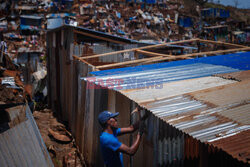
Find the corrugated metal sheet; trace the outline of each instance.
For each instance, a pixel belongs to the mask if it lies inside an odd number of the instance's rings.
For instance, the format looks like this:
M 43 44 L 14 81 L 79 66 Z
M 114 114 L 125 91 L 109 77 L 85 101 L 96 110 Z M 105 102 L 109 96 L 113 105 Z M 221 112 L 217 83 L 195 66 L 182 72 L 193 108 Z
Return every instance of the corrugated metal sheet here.
M 231 104 L 231 105 L 220 107 L 210 107 L 209 105 L 193 99 L 187 96 L 178 96 L 174 97 L 160 100 L 154 100 L 151 102 L 143 103 L 139 104 L 142 105 L 152 112 L 155 115 L 167 123 L 198 140 L 202 142 L 213 144 L 213 142 L 221 140 L 225 138 L 231 137 L 237 134 L 250 129 L 249 121 L 250 115 L 250 101 L 242 103 Z M 245 140 L 243 137 L 240 143 L 238 142 L 233 143 L 229 144 L 236 150 L 232 150 L 228 153 L 235 155 L 241 152 L 241 149 L 237 149 L 237 145 L 239 148 L 246 147 L 250 150 L 249 139 Z M 247 161 L 247 156 L 239 158 L 246 163 Z M 220 145 L 215 145 L 218 147 L 223 149 L 229 147 L 227 146 L 220 147 Z M 238 158 L 236 155 L 234 158 Z
M 122 74 L 118 75 L 98 76 L 94 78 L 91 78 L 90 81 L 94 79 L 95 84 L 103 84 L 102 86 L 110 85 L 109 84 L 111 79 L 114 82 L 112 88 L 115 89 L 119 90 L 145 88 L 143 87 L 148 87 L 153 85 L 158 86 L 163 83 L 189 79 L 210 76 L 214 74 L 234 72 L 239 71 L 239 70 L 228 67 L 217 65 L 206 64 L 200 63 L 195 63 L 197 64 L 186 65 L 156 69 L 135 72 Z
M 228 73 L 225 71 L 240 71 L 231 67 L 240 67 L 239 69 L 250 68 L 245 64 L 249 62 L 249 52 L 241 57 L 237 54 L 230 54 L 228 62 L 225 55 L 206 59 L 206 63 L 202 62 L 205 59 L 193 61 L 184 61 L 189 63 L 180 62 L 169 64 L 160 63 L 155 65 L 134 67 L 94 72 L 98 76 L 85 79 L 96 84 L 102 83 L 102 86 L 117 90 L 137 103 L 151 111 L 154 115 L 170 125 L 200 141 L 222 149 L 227 148 L 219 145 L 213 145 L 213 143 L 234 136 L 250 129 L 249 120 L 250 100 L 250 96 L 244 88 L 247 88 L 249 81 L 240 82 L 214 77 L 210 77 L 200 78 L 202 77 L 220 73 Z M 231 97 L 236 100 L 230 101 L 222 105 L 214 104 L 207 101 L 202 101 L 189 95 L 198 90 L 203 93 L 202 96 L 206 96 L 206 93 L 210 93 L 210 90 L 216 89 L 211 93 L 218 98 L 223 98 L 227 99 Z M 225 151 L 232 155 L 238 154 L 242 151 L 235 146 L 242 147 L 246 147 L 250 150 L 249 140 L 245 139 L 239 143 L 230 143 L 235 150 Z M 163 159 L 159 159 L 159 165 L 164 162 L 164 156 L 160 155 L 163 148 L 167 148 L 164 143 L 170 143 L 161 139 L 159 144 L 158 155 Z M 152 85 L 158 85 L 163 84 L 158 90 L 154 89 L 140 89 Z M 112 80 L 120 81 L 120 85 L 111 86 L 106 84 Z M 235 98 L 234 94 L 230 94 L 230 88 L 239 93 Z M 244 61 L 241 68 L 236 62 L 234 65 L 232 59 L 238 62 Z M 233 156 L 245 162 L 248 162 L 247 156 L 240 158 Z M 168 84 L 179 85 L 179 87 L 163 87 Z M 216 95 L 216 91 L 221 93 L 224 96 Z M 167 91 L 178 92 L 180 93 L 170 93 Z M 197 78 L 190 82 L 191 78 Z M 169 152 L 163 150 L 163 153 Z M 238 89 L 233 89 L 235 87 Z
M 49 154 L 38 129 L 36 124 L 30 111 L 28 105 L 26 108 L 26 114 L 27 120 L 0 134 L 0 166 L 28 166 L 32 167 L 35 166 L 39 167 L 54 166 L 50 158 Z
M 124 45 L 116 44 L 111 44 L 108 46 L 104 44 L 101 44 L 97 45 L 91 46 L 95 54 L 99 54 L 112 52 L 120 50 L 136 48 L 139 46 L 136 44 L 128 44 Z M 102 62 L 123 62 L 128 60 L 132 60 L 135 59 L 134 56 L 134 52 L 129 52 L 131 53 L 124 53 L 113 55 L 102 57 L 99 58 L 99 61 Z
M 248 131 L 243 131 L 235 135 L 212 142 L 213 145 L 223 149 L 224 150 L 235 158 L 240 159 L 238 160 L 247 161 L 249 164 L 250 156 L 250 152 L 249 148 L 250 142 L 250 130 L 246 130 Z
M 201 78 L 198 78 L 180 81 L 165 83 L 161 85 L 155 85 L 154 87 L 150 87 L 146 89 L 121 90 L 120 92 L 124 94 L 131 99 L 139 103 L 147 102 L 148 101 L 164 99 L 170 97 L 176 96 L 192 92 L 206 89 L 218 86 L 221 86 L 233 83 L 237 82 L 236 81 L 223 79 L 218 77 L 205 77 Z

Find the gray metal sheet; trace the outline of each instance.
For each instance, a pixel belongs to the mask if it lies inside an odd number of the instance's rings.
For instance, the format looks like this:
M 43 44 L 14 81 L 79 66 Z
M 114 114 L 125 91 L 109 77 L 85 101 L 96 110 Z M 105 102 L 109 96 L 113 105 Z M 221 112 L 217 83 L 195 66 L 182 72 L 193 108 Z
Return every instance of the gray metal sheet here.
M 100 86 L 107 86 L 110 81 L 114 83 L 112 87 L 112 89 L 122 90 L 131 89 L 136 89 L 144 87 L 146 87 L 154 85 L 158 85 L 164 83 L 183 80 L 194 78 L 198 78 L 208 76 L 210 76 L 214 74 L 234 72 L 239 70 L 224 66 L 207 64 L 199 63 L 195 63 L 197 64 L 186 65 L 157 69 L 141 71 L 118 75 L 100 76 L 93 77 L 89 78 L 80 78 L 85 80 L 94 81 L 96 85 L 104 84 Z
M 11 128 L 0 134 L 0 166 L 29 166 L 33 167 L 36 166 L 38 167 L 53 166 L 52 162 L 40 135 L 40 133 L 36 127 L 34 127 L 35 123 L 31 113 L 30 112 L 28 106 L 26 106 L 26 114 L 27 120 Z

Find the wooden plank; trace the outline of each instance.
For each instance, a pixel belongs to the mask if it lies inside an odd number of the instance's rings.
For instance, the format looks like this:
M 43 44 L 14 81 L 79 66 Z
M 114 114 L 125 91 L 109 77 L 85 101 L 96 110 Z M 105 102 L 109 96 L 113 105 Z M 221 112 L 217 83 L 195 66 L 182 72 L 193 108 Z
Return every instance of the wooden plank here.
M 129 61 L 117 63 L 109 64 L 100 66 L 96 66 L 96 69 L 105 68 L 120 66 L 124 65 L 128 65 L 132 64 L 139 63 L 147 61 L 153 61 L 155 59 L 164 58 L 164 56 L 157 56 L 159 57 L 147 58 L 141 59 Z
M 200 43 L 201 42 L 209 43 L 222 45 L 233 46 L 243 48 L 247 47 L 247 46 L 236 44 L 223 42 L 219 41 L 215 41 L 209 40 L 199 39 Z
M 138 50 L 135 51 L 137 52 L 145 55 L 152 56 L 158 56 L 171 57 L 176 57 L 172 55 L 169 55 L 158 53 L 151 52 L 138 49 Z
M 96 69 L 106 68 L 120 66 L 124 65 L 128 65 L 143 62 L 150 62 L 148 61 L 154 62 L 168 60 L 173 60 L 177 58 L 180 59 L 184 59 L 189 58 L 194 56 L 205 55 L 210 55 L 222 53 L 227 53 L 241 51 L 245 51 L 250 50 L 250 47 L 246 47 L 248 48 L 242 48 L 226 50 L 212 51 L 208 52 L 204 52 L 189 54 L 183 55 L 172 57 L 168 57 L 160 56 L 152 58 L 148 58 L 136 60 L 124 62 L 111 64 L 99 66 L 96 66 Z
M 81 61 L 86 64 L 90 66 L 94 69 L 95 69 L 95 66 L 85 60 L 79 58 L 78 56 L 74 55 L 73 56 L 74 58 L 80 61 Z
M 250 50 L 250 47 L 243 47 L 245 48 L 240 48 L 225 50 L 212 51 L 204 52 L 196 53 L 188 54 L 180 56 L 177 57 L 179 58 L 183 58 L 196 56 L 205 55 L 219 54 L 223 53 L 227 53 L 241 51 L 245 51 Z
M 154 48 L 160 47 L 168 45 L 175 44 L 185 43 L 197 41 L 199 39 L 192 39 L 188 40 L 185 40 L 173 42 L 164 43 L 155 45 L 146 46 L 137 48 L 127 49 L 119 51 L 112 52 L 108 53 L 99 54 L 91 56 L 82 57 L 79 59 L 87 59 L 101 57 L 109 55 L 112 55 L 122 53 L 135 51 L 139 49 L 140 50 Z
M 74 30 L 74 33 L 83 35 L 91 37 L 102 40 L 107 41 L 114 43 L 123 44 L 127 44 L 124 42 L 113 40 L 109 38 L 102 37 L 92 34 L 80 31 L 76 30 Z

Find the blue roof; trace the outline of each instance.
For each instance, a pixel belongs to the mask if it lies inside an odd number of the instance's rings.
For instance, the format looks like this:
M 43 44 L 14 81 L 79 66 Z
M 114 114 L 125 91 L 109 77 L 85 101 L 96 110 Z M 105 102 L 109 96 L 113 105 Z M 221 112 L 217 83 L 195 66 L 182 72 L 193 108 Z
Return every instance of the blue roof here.
M 224 55 L 215 56 L 199 58 L 184 60 L 169 62 L 160 63 L 147 65 L 141 65 L 139 66 L 122 68 L 114 69 L 99 71 L 91 72 L 92 75 L 99 76 L 112 75 L 128 73 L 129 72 L 135 72 L 147 70 L 158 69 L 162 68 L 178 66 L 194 64 L 198 63 L 202 63 L 215 65 L 219 65 L 229 67 L 240 70 L 250 70 L 250 52 L 243 52 L 239 53 L 236 53 Z

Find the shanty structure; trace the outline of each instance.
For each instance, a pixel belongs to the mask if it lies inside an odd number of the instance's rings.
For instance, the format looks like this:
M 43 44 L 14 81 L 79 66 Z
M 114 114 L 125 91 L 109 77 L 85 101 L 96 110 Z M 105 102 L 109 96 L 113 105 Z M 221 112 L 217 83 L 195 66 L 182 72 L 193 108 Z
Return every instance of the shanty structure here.
M 70 129 L 76 141 L 78 148 L 89 166 L 99 166 L 103 165 L 99 144 L 99 136 L 101 129 L 97 120 L 98 114 L 105 109 L 115 112 L 120 112 L 118 123 L 122 126 L 127 126 L 138 118 L 130 113 L 136 105 L 140 105 L 151 113 L 147 122 L 147 130 L 141 146 L 134 157 L 124 156 L 125 166 L 247 166 L 249 162 L 249 140 L 247 136 L 249 125 L 248 103 L 249 98 L 248 85 L 248 73 L 250 61 L 249 54 L 250 47 L 232 44 L 199 39 L 195 39 L 165 43 L 154 45 L 144 45 L 125 39 L 77 27 L 66 26 L 48 32 L 47 40 L 49 104 L 62 120 L 68 123 Z M 133 136 L 124 136 L 119 139 L 129 146 L 133 141 Z
M 38 128 L 31 112 L 28 105 L 22 104 L 1 104 L 1 108 L 0 113 L 1 116 L 0 121 L 0 166 L 4 167 L 5 166 L 24 166 L 31 167 L 35 166 L 52 167 L 54 166 Z

